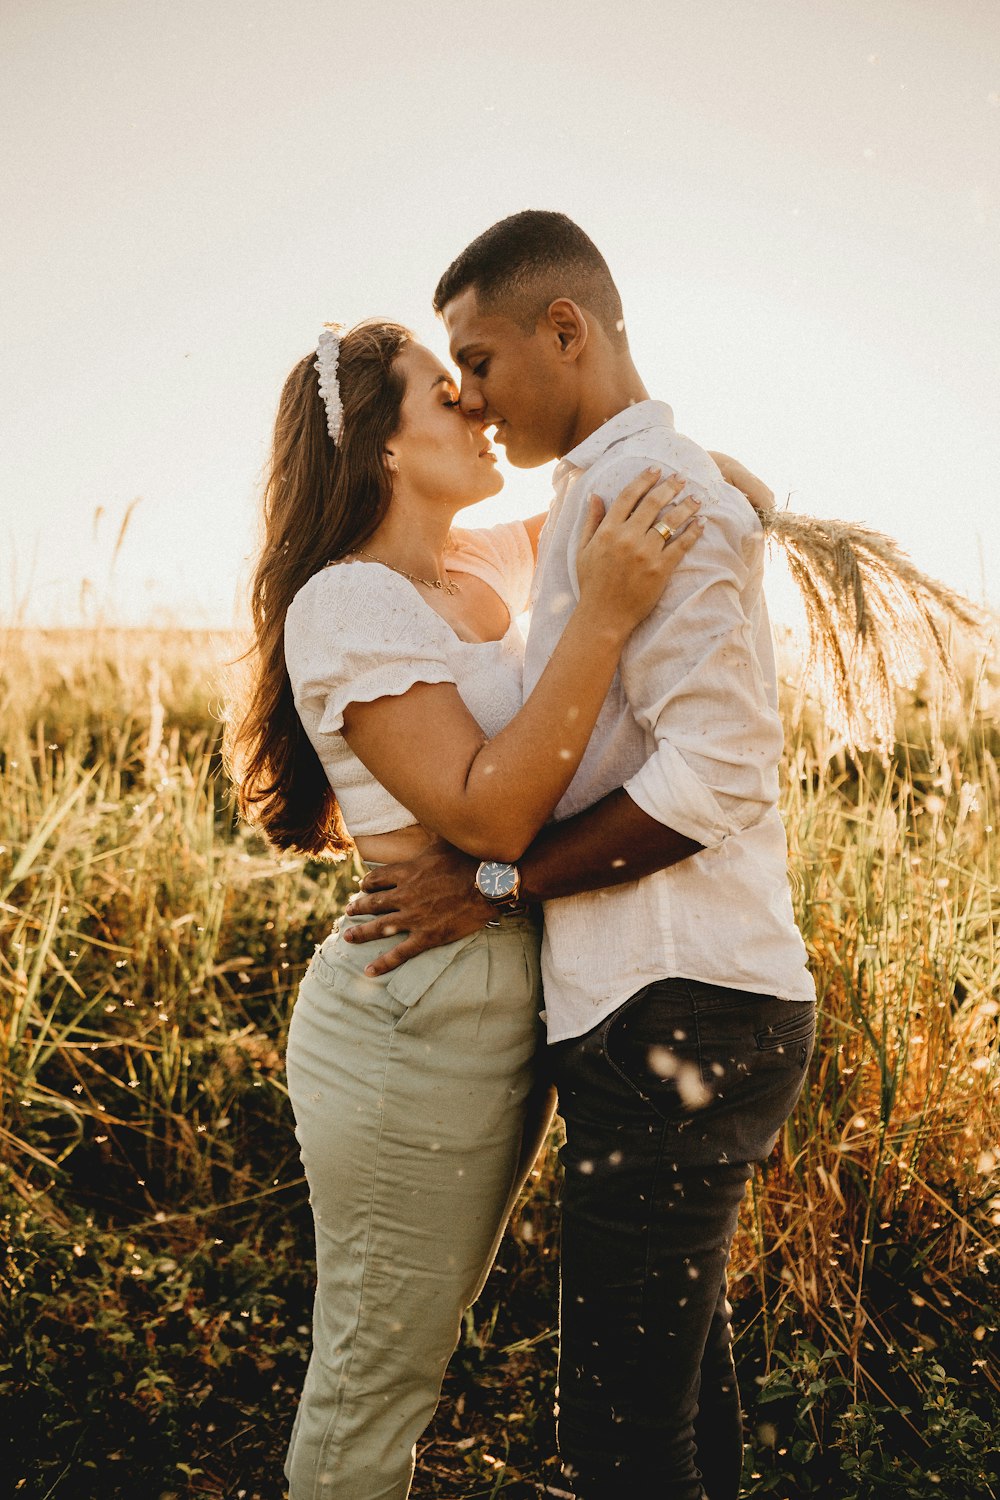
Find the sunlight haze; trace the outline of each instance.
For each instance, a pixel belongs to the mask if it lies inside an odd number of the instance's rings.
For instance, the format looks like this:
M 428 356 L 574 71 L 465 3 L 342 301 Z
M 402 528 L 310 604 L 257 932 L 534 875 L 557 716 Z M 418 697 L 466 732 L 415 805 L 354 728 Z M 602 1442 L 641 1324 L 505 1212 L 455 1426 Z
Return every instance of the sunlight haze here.
M 0 107 L 8 163 L 0 195 L 9 304 L 1 350 L 4 460 L 0 613 L 49 625 L 102 614 L 123 623 L 228 624 L 253 544 L 260 473 L 281 381 L 328 319 L 398 318 L 447 356 L 429 301 L 438 275 L 471 238 L 496 219 L 524 207 L 559 208 L 575 218 L 604 251 L 621 290 L 634 357 L 652 395 L 672 403 L 678 427 L 704 445 L 738 455 L 798 510 L 863 520 L 896 536 L 919 564 L 975 596 L 999 602 L 1000 548 L 997 538 L 1000 185 L 1000 9 L 988 0 L 654 0 L 611 8 L 584 0 L 493 9 L 284 0 L 176 0 L 168 6 L 110 0 L 8 0 L 3 8 Z M 504 493 L 468 514 L 485 522 L 544 508 L 549 471 L 510 471 Z M 779 570 L 772 586 L 773 614 L 783 619 L 792 604 Z M 137 503 L 112 569 L 115 537 L 134 499 Z

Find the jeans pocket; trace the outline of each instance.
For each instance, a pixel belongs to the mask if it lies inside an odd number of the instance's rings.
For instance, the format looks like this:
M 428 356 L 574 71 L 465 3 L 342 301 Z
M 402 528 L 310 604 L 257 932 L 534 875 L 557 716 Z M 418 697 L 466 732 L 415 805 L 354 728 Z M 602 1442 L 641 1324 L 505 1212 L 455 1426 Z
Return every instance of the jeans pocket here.
M 697 1029 L 693 1015 L 689 987 L 685 981 L 668 980 L 654 982 L 629 999 L 603 1027 L 603 1052 L 608 1065 L 635 1093 L 665 1119 L 688 1117 L 705 1107 L 713 1094 L 701 1068 Z
M 766 1024 L 754 1032 L 758 1051 L 785 1051 L 803 1045 L 811 1049 L 815 1032 L 815 1006 L 806 1002 L 781 1002 L 789 1007 L 791 1014 Z

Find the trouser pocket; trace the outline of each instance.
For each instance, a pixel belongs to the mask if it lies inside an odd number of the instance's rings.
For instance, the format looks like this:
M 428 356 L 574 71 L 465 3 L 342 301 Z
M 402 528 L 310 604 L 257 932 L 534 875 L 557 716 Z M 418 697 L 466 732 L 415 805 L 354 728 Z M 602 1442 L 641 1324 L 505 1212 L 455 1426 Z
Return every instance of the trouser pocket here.
M 345 988 L 354 993 L 360 984 L 362 993 L 372 996 L 376 987 L 395 1003 L 397 1016 L 412 1008 L 440 977 L 460 953 L 479 937 L 476 933 L 418 954 L 384 976 L 374 977 L 364 974 L 365 967 L 400 942 L 399 935 L 388 936 L 365 943 L 347 943 L 341 935 L 348 919 L 342 916 L 333 932 L 317 950 L 308 972 L 333 992 Z M 362 925 L 368 919 L 362 916 L 350 918 L 351 926 Z

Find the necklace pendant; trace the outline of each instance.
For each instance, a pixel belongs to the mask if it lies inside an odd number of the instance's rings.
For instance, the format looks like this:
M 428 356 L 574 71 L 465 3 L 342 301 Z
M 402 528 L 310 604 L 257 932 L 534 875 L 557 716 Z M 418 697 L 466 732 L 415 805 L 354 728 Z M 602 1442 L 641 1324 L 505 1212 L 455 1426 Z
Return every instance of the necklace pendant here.
M 357 555 L 367 557 L 414 583 L 444 591 L 451 595 L 457 594 L 460 590 L 459 585 L 449 580 L 445 581 L 438 579 L 426 579 L 400 568 L 377 557 L 362 547 L 355 548 Z

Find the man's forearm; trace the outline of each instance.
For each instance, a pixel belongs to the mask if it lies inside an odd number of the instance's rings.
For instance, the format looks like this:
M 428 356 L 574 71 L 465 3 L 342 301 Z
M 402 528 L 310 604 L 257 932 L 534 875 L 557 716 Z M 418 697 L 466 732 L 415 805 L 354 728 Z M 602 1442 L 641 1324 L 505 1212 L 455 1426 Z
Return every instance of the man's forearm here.
M 518 862 L 522 894 L 529 900 L 543 900 L 625 883 L 676 863 L 699 851 L 703 846 L 656 821 L 637 806 L 621 787 L 578 815 L 545 827 Z
M 675 863 L 697 852 L 702 846 L 664 826 L 642 811 L 622 788 L 575 817 L 546 827 L 518 862 L 523 897 L 537 901 L 625 883 Z M 495 913 L 477 892 L 473 880 L 475 861 L 446 845 L 401 862 L 370 869 L 348 913 L 370 919 L 343 930 L 344 941 L 363 944 L 389 936 L 405 934 L 394 947 L 379 952 L 365 968 L 370 976 L 386 974 L 417 954 L 473 932 Z

